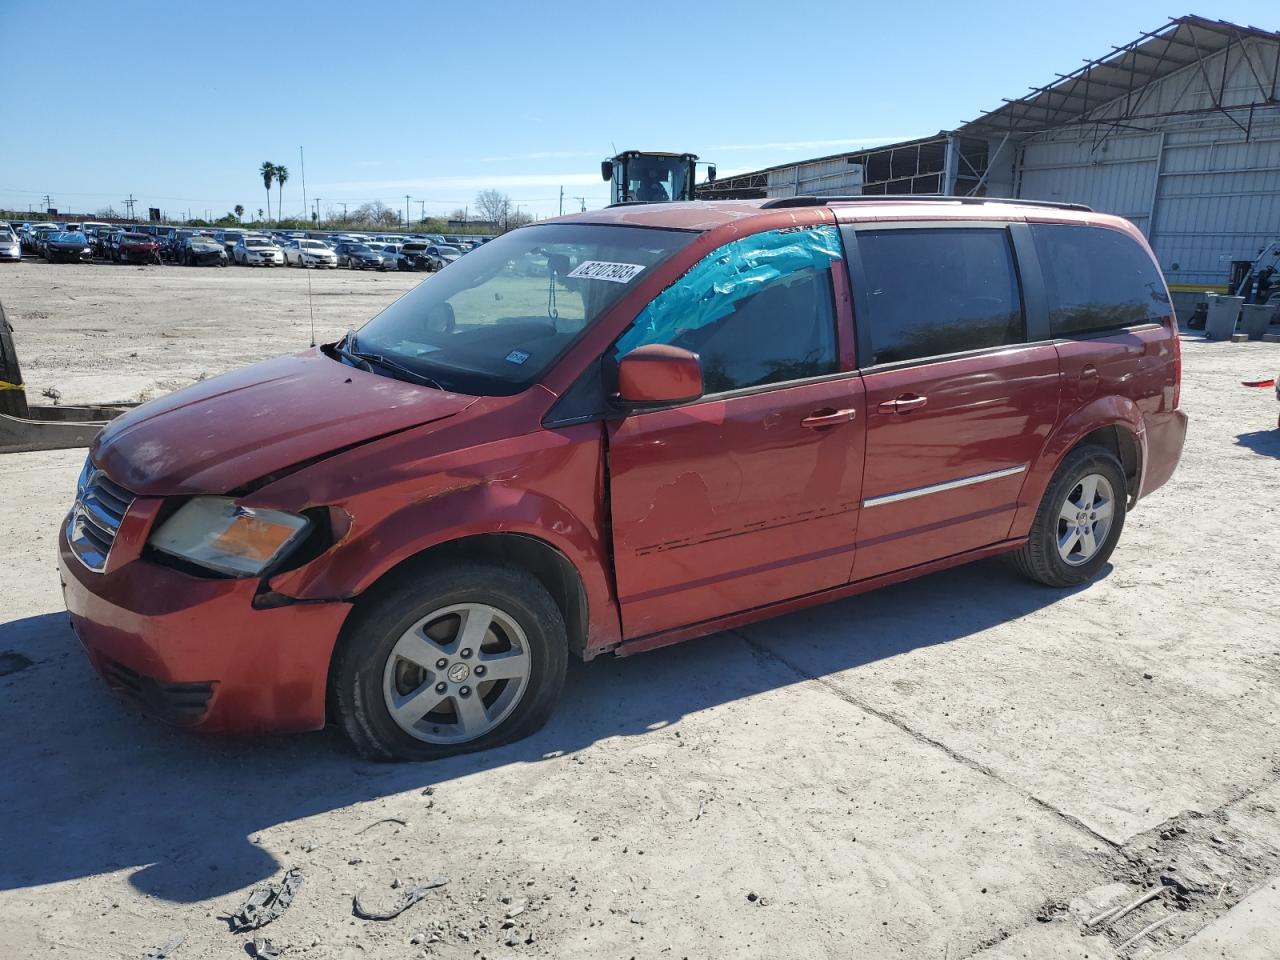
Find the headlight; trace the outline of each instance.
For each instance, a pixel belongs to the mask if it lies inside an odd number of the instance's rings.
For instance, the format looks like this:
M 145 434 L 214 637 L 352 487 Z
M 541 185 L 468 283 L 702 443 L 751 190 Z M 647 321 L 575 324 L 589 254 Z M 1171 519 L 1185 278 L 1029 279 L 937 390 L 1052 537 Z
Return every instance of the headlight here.
M 163 552 L 232 576 L 253 576 L 259 574 L 281 556 L 305 534 L 309 521 L 304 517 L 279 511 L 239 506 L 233 499 L 224 497 L 197 497 L 185 504 L 150 537 L 150 545 Z

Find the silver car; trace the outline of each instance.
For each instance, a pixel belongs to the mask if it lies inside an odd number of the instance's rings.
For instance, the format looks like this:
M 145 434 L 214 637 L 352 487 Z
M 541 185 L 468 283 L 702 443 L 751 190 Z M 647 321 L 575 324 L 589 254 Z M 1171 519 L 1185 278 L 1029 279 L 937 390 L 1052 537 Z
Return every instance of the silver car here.
M 233 260 L 238 265 L 273 267 L 285 264 L 284 253 L 270 238 L 261 235 L 245 234 L 240 237 L 233 250 Z
M 304 238 L 295 238 L 290 241 L 284 250 L 285 264 L 291 266 L 337 269 L 337 258 L 335 252 L 321 241 Z

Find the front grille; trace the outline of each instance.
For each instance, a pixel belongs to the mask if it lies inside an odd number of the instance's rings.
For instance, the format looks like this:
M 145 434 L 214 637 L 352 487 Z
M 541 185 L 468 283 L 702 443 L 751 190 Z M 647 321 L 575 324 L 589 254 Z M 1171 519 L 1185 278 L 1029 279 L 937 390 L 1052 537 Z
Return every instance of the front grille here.
M 206 715 L 214 686 L 209 682 L 163 683 L 135 671 L 115 661 L 103 659 L 102 671 L 109 685 L 150 713 L 172 723 L 189 727 L 197 723 Z
M 133 495 L 112 481 L 100 470 L 87 460 L 78 484 L 76 499 L 68 519 L 66 534 L 71 550 L 88 569 L 99 573 L 104 570 L 110 550 L 124 516 L 134 499 Z

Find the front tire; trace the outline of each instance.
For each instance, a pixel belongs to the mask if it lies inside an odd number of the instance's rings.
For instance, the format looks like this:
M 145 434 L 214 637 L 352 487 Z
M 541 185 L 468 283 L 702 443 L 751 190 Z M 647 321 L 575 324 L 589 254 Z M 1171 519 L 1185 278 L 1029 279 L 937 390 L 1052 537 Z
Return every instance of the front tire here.
M 1127 502 L 1127 485 L 1122 465 L 1111 451 L 1101 446 L 1085 445 L 1072 450 L 1063 460 L 1050 482 L 1037 511 L 1027 543 L 1011 556 L 1015 565 L 1026 577 L 1049 586 L 1068 587 L 1081 585 L 1095 578 L 1114 550 L 1124 525 Z
M 525 570 L 480 563 L 434 566 L 400 578 L 381 590 L 354 613 L 340 638 L 331 673 L 332 703 L 343 731 L 362 756 L 382 760 L 428 760 L 485 749 L 524 738 L 539 729 L 551 714 L 563 686 L 567 660 L 566 627 L 559 609 L 540 582 Z

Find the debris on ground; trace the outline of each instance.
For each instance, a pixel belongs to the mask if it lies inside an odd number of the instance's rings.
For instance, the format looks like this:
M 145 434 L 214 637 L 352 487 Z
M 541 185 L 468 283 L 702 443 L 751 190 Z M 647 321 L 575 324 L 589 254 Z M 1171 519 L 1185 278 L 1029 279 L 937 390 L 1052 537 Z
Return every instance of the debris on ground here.
M 357 836 L 362 834 L 382 824 L 393 823 L 406 828 L 408 825 L 407 821 L 396 817 L 389 817 L 375 821 L 355 832 Z
M 301 884 L 303 876 L 299 869 L 293 868 L 287 872 L 279 883 L 265 885 L 254 890 L 246 900 L 235 912 L 224 917 L 229 923 L 231 932 L 238 933 L 260 928 L 278 918 L 289 907 Z
M 154 948 L 145 954 L 144 960 L 167 960 L 172 957 L 175 951 L 185 942 L 186 935 L 179 935 L 158 948 Z
M 400 903 L 394 908 L 386 912 L 370 911 L 363 907 L 359 891 L 354 895 L 352 909 L 356 917 L 367 920 L 384 921 L 393 919 L 424 898 L 431 890 L 442 886 L 448 883 L 447 878 L 438 878 L 412 887 L 403 896 Z
M 256 958 L 256 960 L 278 960 L 282 954 L 282 950 L 269 939 L 263 938 L 256 938 L 248 945 L 252 957 Z

